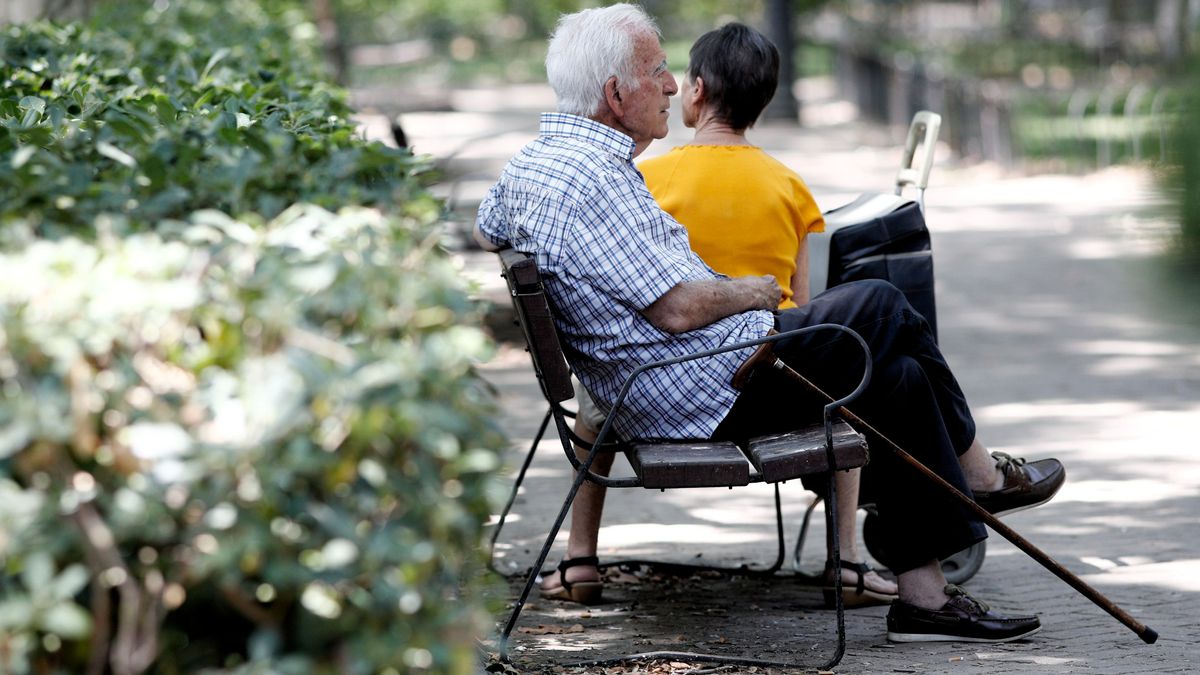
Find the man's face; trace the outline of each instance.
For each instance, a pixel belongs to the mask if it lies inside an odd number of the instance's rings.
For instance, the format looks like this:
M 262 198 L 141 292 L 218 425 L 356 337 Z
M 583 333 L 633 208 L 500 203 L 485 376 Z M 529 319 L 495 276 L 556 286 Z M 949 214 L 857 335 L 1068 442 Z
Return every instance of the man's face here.
M 666 56 L 656 36 L 650 33 L 644 33 L 635 37 L 633 54 L 634 70 L 640 86 L 632 91 L 624 87 L 620 88 L 625 111 L 623 125 L 638 146 L 643 147 L 655 139 L 661 139 L 667 135 L 670 97 L 677 93 L 678 87 L 675 79 L 667 68 Z

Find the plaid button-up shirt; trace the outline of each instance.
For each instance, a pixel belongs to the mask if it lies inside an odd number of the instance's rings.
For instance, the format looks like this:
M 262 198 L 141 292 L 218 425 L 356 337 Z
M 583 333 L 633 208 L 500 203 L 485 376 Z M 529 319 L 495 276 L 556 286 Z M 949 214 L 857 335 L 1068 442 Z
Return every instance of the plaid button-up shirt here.
M 610 409 L 626 376 L 641 364 L 764 336 L 774 323 L 770 311 L 753 311 L 737 314 L 676 336 L 657 329 L 640 313 L 678 283 L 721 277 L 692 252 L 685 229 L 657 205 L 632 161 L 634 143 L 630 137 L 585 117 L 547 112 L 541 118 L 540 135 L 511 159 L 479 208 L 478 230 L 497 246 L 508 246 L 536 257 L 572 367 L 602 408 Z M 639 377 L 613 423 L 624 438 L 708 438 L 727 413 L 737 396 L 729 378 L 752 350 L 740 350 L 645 372 Z

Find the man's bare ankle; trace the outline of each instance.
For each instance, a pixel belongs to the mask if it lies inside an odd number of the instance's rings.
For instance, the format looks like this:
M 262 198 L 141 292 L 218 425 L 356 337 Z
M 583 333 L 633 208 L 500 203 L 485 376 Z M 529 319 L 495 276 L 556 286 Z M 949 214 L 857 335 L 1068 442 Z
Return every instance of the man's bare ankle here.
M 998 467 L 993 466 L 990 471 L 982 472 L 965 471 L 967 482 L 973 492 L 992 492 L 1001 489 L 1004 484 L 1004 476 Z
M 902 588 L 899 594 L 899 599 L 903 602 L 927 610 L 937 610 L 942 608 L 950 599 L 948 595 L 940 591 L 936 593 L 918 593 L 906 594 Z

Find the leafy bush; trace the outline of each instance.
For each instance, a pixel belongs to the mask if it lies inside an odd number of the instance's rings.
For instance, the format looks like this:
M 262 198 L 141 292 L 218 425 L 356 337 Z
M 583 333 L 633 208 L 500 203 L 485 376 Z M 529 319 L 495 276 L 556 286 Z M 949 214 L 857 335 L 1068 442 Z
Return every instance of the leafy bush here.
M 475 640 L 488 622 L 479 542 L 502 438 L 492 420 L 492 398 L 471 366 L 491 349 L 458 271 L 438 247 L 442 206 L 423 187 L 423 161 L 357 137 L 343 93 L 322 83 L 310 27 L 300 15 L 266 15 L 258 4 L 192 0 L 147 10 L 144 3 L 112 3 L 94 26 L 40 24 L 3 29 L 0 42 L 0 270 L 0 640 L 0 672 L 24 674 L 472 672 Z
M 132 230 L 150 229 L 163 219 L 182 217 L 199 208 L 216 208 L 232 214 L 251 212 L 270 218 L 299 200 L 334 208 L 347 204 L 385 205 L 406 202 L 421 186 L 410 179 L 426 166 L 406 152 L 363 141 L 358 135 L 343 93 L 320 80 L 311 26 L 300 21 L 276 24 L 244 3 L 173 3 L 166 11 L 149 10 L 105 16 L 98 23 L 123 29 L 44 24 L 8 27 L 0 37 L 0 81 L 7 94 L 0 102 L 0 165 L 9 169 L 0 173 L 0 227 L 20 218 L 41 235 L 89 232 L 98 213 L 121 213 Z
M 475 654 L 471 637 L 482 632 L 480 529 L 489 512 L 485 491 L 502 442 L 488 415 L 490 398 L 471 368 L 490 349 L 469 301 L 448 258 L 429 254 L 428 223 L 419 214 L 395 221 L 364 208 L 332 214 L 315 207 L 294 207 L 267 224 L 247 224 L 213 211 L 197 213 L 186 226 L 91 244 L 70 238 L 0 256 L 0 267 L 22 283 L 0 285 L 0 476 L 0 556 L 6 571 L 0 590 L 0 672 L 77 673 L 89 658 L 111 659 L 114 672 L 188 672 L 224 666 L 224 672 L 375 673 L 387 669 L 468 672 Z

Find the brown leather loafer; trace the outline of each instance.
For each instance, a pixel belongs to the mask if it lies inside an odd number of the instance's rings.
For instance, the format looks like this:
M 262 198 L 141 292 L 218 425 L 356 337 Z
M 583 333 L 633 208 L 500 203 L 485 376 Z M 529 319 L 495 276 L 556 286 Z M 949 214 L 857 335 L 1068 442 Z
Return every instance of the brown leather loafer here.
M 974 496 L 977 503 L 992 514 L 998 516 L 1034 507 L 1047 502 L 1055 495 L 1065 481 L 1065 469 L 1058 459 L 1046 459 L 1028 462 L 1023 458 L 1015 458 L 1001 452 L 992 452 L 993 456 L 1004 477 L 1004 484 L 1000 490 L 985 492 L 975 491 Z
M 1042 627 L 1037 616 L 1004 616 L 993 611 L 984 603 L 974 598 L 958 586 L 948 585 L 944 590 L 951 598 L 939 610 L 929 610 L 917 607 L 900 600 L 893 602 L 887 617 L 887 639 L 892 642 L 925 642 L 944 641 L 998 643 L 1022 639 L 1035 633 Z

